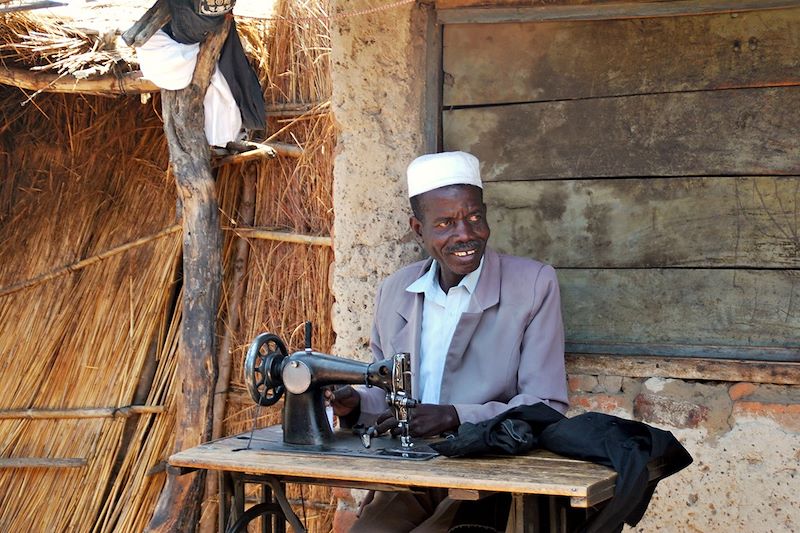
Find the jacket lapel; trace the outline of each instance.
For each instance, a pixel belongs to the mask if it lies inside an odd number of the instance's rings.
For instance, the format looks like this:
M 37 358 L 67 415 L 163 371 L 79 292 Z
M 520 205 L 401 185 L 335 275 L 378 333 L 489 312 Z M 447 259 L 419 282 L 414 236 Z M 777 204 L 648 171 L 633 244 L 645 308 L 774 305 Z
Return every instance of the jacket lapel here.
M 477 328 L 484 311 L 499 303 L 500 284 L 501 278 L 499 255 L 491 249 L 487 248 L 484 257 L 484 265 L 474 293 L 467 309 L 461 316 L 454 333 L 448 351 L 442 383 L 441 398 L 447 397 L 446 390 L 447 376 L 448 372 L 458 367 Z
M 410 354 L 412 378 L 412 397 L 418 397 L 418 379 L 420 363 L 419 359 L 421 338 L 423 302 L 423 294 L 405 292 L 398 305 L 397 312 L 405 322 L 392 339 L 390 343 L 395 352 L 383 356 L 390 357 L 397 353 L 405 352 Z M 432 263 L 430 259 L 422 266 L 417 279 L 425 273 Z

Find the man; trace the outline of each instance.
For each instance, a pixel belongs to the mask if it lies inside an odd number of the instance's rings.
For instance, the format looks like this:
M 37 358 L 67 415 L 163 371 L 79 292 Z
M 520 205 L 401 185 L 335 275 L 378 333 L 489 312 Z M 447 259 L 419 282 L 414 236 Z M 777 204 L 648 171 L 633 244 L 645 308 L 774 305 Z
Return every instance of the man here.
M 567 407 L 563 330 L 558 285 L 554 268 L 533 260 L 499 254 L 485 246 L 490 235 L 477 158 L 461 151 L 420 156 L 407 169 L 409 196 L 413 214 L 410 219 L 411 229 L 420 237 L 430 258 L 403 268 L 385 280 L 378 291 L 370 346 L 376 361 L 404 351 L 411 354 L 412 396 L 422 402 L 410 412 L 410 431 L 413 436 L 428 437 L 456 430 L 461 423 L 484 421 L 515 406 L 543 402 L 563 413 Z M 418 497 L 404 493 L 380 493 L 365 507 L 353 531 L 447 531 L 440 525 L 453 518 L 455 506 L 440 494 L 429 493 Z M 379 433 L 397 426 L 386 408 L 383 390 L 363 388 L 336 391 L 333 406 L 337 415 L 369 424 L 377 422 Z

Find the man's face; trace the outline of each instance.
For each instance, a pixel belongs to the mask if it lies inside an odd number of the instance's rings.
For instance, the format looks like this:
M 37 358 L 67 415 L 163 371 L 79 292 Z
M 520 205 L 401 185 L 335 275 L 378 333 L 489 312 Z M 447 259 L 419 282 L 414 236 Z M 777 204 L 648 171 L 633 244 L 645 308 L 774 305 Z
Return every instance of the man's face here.
M 422 194 L 420 200 L 421 221 L 412 215 L 410 222 L 411 227 L 422 239 L 427 252 L 440 264 L 440 286 L 446 291 L 460 282 L 463 277 L 478 268 L 483 255 L 490 231 L 486 218 L 486 207 L 482 200 L 482 191 L 479 187 L 464 185 L 453 185 L 432 190 Z

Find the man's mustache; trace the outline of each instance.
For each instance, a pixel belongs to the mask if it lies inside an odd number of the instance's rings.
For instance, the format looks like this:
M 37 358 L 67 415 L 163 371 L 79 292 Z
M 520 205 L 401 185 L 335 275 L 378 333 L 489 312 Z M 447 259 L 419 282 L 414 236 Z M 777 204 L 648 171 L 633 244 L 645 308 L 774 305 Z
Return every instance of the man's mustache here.
M 464 243 L 455 244 L 447 248 L 446 251 L 448 253 L 452 253 L 470 250 L 475 249 L 480 249 L 482 245 L 481 241 L 474 240 Z

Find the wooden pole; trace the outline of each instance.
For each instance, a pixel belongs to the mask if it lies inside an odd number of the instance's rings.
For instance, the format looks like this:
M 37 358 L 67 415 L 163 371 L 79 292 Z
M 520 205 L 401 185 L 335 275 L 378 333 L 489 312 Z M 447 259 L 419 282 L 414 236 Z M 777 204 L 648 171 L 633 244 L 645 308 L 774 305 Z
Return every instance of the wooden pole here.
M 234 335 L 240 323 L 239 306 L 246 288 L 246 275 L 249 258 L 250 245 L 247 239 L 237 236 L 233 275 L 231 282 L 232 291 L 228 308 L 228 318 L 218 352 L 218 360 L 219 376 L 216 384 L 213 411 L 212 439 L 223 437 L 224 424 L 232 364 L 231 353 Z M 248 165 L 242 174 L 242 194 L 240 202 L 240 223 L 250 226 L 254 223 L 255 217 L 256 187 L 256 175 L 254 165 Z M 213 533 L 216 527 L 218 506 L 208 505 L 201 521 L 199 531 L 203 533 Z M 206 480 L 206 499 L 218 494 L 218 476 L 213 472 Z
M 213 392 L 216 380 L 215 328 L 221 281 L 221 234 L 215 181 L 210 168 L 210 152 L 204 132 L 203 99 L 222 46 L 230 27 L 229 18 L 219 31 L 209 36 L 202 45 L 192 81 L 186 88 L 178 91 L 162 90 L 162 109 L 172 168 L 182 206 L 183 240 L 183 309 L 178 366 L 181 386 L 177 393 L 174 451 L 183 450 L 207 441 L 212 434 Z M 192 531 L 198 519 L 205 477 L 200 471 L 182 476 L 170 472 L 146 531 L 170 532 Z
M 80 468 L 86 466 L 88 463 L 87 459 L 79 458 L 0 458 L 0 469 L 19 468 Z
M 150 80 L 143 79 L 141 71 L 129 72 L 117 75 L 111 74 L 83 79 L 78 79 L 73 76 L 47 72 L 34 72 L 23 68 L 4 67 L 0 69 L 0 83 L 28 90 L 56 93 L 75 93 L 110 96 L 156 92 L 160 89 Z
M 131 405 L 126 407 L 58 409 L 18 409 L 4 410 L 0 411 L 0 420 L 9 419 L 77 419 L 100 418 L 116 418 L 120 417 L 125 418 L 135 415 L 144 414 L 159 414 L 164 412 L 164 407 L 160 406 L 142 405 Z
M 156 0 L 153 6 L 130 28 L 122 34 L 122 38 L 127 45 L 135 48 L 145 43 L 157 31 L 167 23 L 172 18 L 166 0 Z
M 225 228 L 235 232 L 239 236 L 243 238 L 260 239 L 300 244 L 333 247 L 333 239 L 329 236 L 315 236 L 262 228 Z

